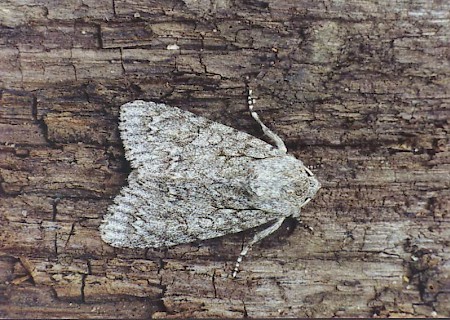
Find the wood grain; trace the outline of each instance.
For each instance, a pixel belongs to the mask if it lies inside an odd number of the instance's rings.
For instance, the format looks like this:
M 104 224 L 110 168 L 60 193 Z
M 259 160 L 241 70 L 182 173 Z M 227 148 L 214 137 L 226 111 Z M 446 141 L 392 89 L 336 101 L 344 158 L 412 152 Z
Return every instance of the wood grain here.
M 0 316 L 14 318 L 285 317 L 378 316 L 421 317 L 450 316 L 450 162 L 449 139 L 450 97 L 450 3 L 443 1 L 298 1 L 162 0 L 30 1 L 4 0 L 0 8 Z M 258 98 L 256 106 L 263 121 L 286 141 L 289 151 L 312 167 L 324 187 L 303 212 L 303 222 L 313 228 L 313 232 L 295 223 L 287 223 L 280 231 L 253 248 L 244 261 L 238 279 L 228 277 L 242 244 L 254 234 L 250 232 L 164 250 L 116 250 L 101 241 L 98 228 L 105 210 L 125 182 L 129 171 L 118 134 L 118 106 L 134 99 L 161 101 L 261 137 L 257 124 L 253 122 L 246 109 L 246 88 L 251 87 Z

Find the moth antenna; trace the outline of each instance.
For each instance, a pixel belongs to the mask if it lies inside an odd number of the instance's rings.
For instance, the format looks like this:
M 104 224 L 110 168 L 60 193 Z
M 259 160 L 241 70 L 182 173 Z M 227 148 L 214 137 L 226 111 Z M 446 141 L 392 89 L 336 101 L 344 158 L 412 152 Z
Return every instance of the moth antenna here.
M 255 234 L 252 240 L 246 245 L 244 247 L 236 261 L 236 262 L 232 275 L 234 279 L 239 271 L 239 267 L 244 257 L 252 247 L 253 245 L 271 234 L 280 228 L 280 227 L 283 223 L 285 219 L 285 217 L 279 219 L 273 224 L 267 228 Z
M 264 133 L 268 138 L 272 140 L 272 141 L 280 151 L 287 153 L 287 149 L 282 139 L 276 134 L 267 127 L 260 119 L 258 115 L 254 110 L 254 104 L 256 100 L 253 98 L 251 89 L 249 89 L 248 92 L 248 107 L 250 112 L 252 116 L 255 120 L 261 127 Z
M 305 167 L 305 170 L 307 174 L 311 177 L 313 176 L 313 174 L 311 170 L 307 167 Z

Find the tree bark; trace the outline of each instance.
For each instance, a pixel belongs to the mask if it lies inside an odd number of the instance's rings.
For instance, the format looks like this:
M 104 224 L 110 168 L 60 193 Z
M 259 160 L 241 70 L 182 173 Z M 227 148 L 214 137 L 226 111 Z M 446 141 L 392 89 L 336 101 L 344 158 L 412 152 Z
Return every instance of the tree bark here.
M 450 75 L 450 2 L 441 1 L 351 1 L 164 0 L 26 1 L 3 0 L 0 6 L 0 228 L 0 317 L 25 318 L 274 317 L 388 316 L 415 317 L 450 316 L 450 169 L 449 134 Z M 123 103 L 137 99 L 165 102 L 259 137 L 263 136 L 248 113 L 246 105 L 246 89 L 251 87 L 258 98 L 255 106 L 264 122 L 282 137 L 291 153 L 312 167 L 323 187 L 302 213 L 302 222 L 312 228 L 313 232 L 292 221 L 249 251 L 235 280 L 229 276 L 243 244 L 251 238 L 255 230 L 164 250 L 113 249 L 101 240 L 98 229 L 108 204 L 125 184 L 129 170 L 118 133 L 118 108 Z

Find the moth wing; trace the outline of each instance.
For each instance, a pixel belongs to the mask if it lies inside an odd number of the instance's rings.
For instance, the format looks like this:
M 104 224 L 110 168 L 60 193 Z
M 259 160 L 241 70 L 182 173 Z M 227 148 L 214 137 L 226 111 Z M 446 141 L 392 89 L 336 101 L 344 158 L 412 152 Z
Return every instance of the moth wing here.
M 167 164 L 186 156 L 189 148 L 189 153 L 197 151 L 199 155 L 210 155 L 237 156 L 247 155 L 251 157 L 260 158 L 282 155 L 282 153 L 269 144 L 248 134 L 177 108 L 153 102 L 138 100 L 121 106 L 119 127 L 127 158 L 133 168 L 140 168 L 145 167 L 156 171 L 167 170 Z
M 167 180 L 165 187 L 159 188 L 161 181 L 149 180 L 144 182 L 136 175 L 132 173 L 129 179 L 129 186 L 123 188 L 120 194 L 115 198 L 114 203 L 108 209 L 108 213 L 101 227 L 102 238 L 107 242 L 116 247 L 145 248 L 151 247 L 155 248 L 164 247 L 218 237 L 248 229 L 265 223 L 278 217 L 272 213 L 259 210 L 219 207 L 215 207 L 213 200 L 208 194 L 207 188 L 201 184 L 190 183 L 191 190 L 175 193 L 167 191 L 173 187 L 177 189 L 177 184 L 173 183 L 167 188 Z

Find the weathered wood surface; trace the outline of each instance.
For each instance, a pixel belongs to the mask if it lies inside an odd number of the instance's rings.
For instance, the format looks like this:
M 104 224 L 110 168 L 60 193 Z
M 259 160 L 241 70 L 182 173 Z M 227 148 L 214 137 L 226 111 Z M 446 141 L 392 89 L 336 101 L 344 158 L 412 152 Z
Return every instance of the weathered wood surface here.
M 446 1 L 306 1 L 152 0 L 23 1 L 3 0 L 0 4 L 0 144 L 0 316 L 26 318 L 42 317 L 99 318 L 199 317 L 354 316 L 450 316 L 450 174 L 449 130 L 450 80 L 450 3 Z M 128 168 L 117 132 L 118 106 L 136 98 L 166 102 L 258 136 L 262 134 L 246 111 L 246 86 L 252 87 L 259 98 L 257 106 L 264 121 L 286 141 L 290 152 L 312 167 L 324 186 L 303 212 L 303 222 L 314 228 L 314 233 L 290 223 L 250 251 L 236 280 L 228 277 L 242 243 L 252 237 L 250 232 L 162 251 L 116 250 L 102 242 L 97 229 L 107 206 L 127 180 Z

